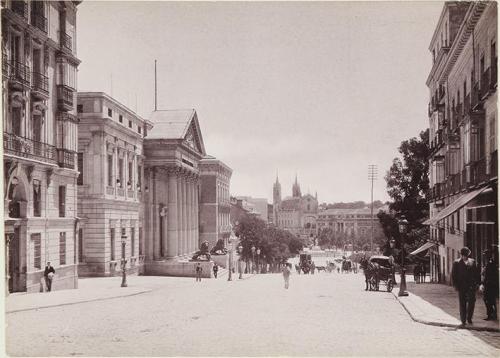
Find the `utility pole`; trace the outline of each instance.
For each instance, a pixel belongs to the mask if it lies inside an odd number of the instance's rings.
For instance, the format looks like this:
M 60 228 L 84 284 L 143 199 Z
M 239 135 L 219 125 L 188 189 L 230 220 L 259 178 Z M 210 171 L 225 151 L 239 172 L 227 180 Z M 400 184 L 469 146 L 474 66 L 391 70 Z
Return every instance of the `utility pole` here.
M 371 182 L 371 229 L 370 250 L 373 255 L 373 249 L 374 229 L 373 206 L 373 183 L 375 179 L 376 181 L 377 175 L 377 166 L 372 164 L 368 166 L 368 178 Z

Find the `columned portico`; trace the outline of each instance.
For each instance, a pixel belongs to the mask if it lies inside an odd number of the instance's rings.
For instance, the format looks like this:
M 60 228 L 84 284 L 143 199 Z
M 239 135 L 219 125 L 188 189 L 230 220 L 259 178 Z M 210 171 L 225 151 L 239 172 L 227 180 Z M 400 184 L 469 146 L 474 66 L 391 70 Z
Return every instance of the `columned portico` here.
M 167 258 L 172 258 L 177 255 L 178 239 L 178 218 L 177 214 L 178 196 L 177 188 L 178 184 L 178 172 L 174 169 L 169 170 L 168 185 L 168 229 L 167 238 L 168 236 L 167 245 Z

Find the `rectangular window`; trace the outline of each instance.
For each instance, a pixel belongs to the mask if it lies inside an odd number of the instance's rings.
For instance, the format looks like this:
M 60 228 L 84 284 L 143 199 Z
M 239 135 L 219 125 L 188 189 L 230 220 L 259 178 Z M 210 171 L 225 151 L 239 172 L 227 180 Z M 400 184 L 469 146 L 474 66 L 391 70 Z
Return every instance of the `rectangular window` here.
M 38 180 L 33 180 L 33 207 L 34 211 L 33 215 L 36 217 L 40 217 L 41 215 L 41 188 L 40 181 Z
M 108 117 L 112 118 L 112 109 L 108 108 Z
M 59 186 L 59 191 L 58 189 L 59 195 L 59 217 L 65 217 L 65 212 L 66 194 L 66 186 L 62 185 L 64 186 Z
M 115 228 L 111 228 L 110 231 L 110 250 L 111 248 L 110 257 L 111 261 L 114 261 L 115 259 Z
M 142 185 L 142 168 L 143 167 L 139 166 L 137 168 L 137 187 L 140 192 Z
M 128 124 L 129 128 L 132 128 L 132 121 L 130 120 L 129 119 Z
M 123 123 L 123 117 L 120 113 L 119 118 L 119 123 Z
M 142 131 L 142 127 L 140 126 L 138 126 L 138 132 L 140 135 Z
M 109 154 L 108 154 L 107 158 L 108 174 L 108 186 L 114 186 L 113 183 L 113 155 Z
M 123 179 L 124 181 L 123 174 L 123 164 L 124 166 L 123 160 L 121 157 L 119 160 L 118 167 L 119 173 L 118 177 L 119 181 L 118 183 L 119 187 L 123 187 Z
M 41 234 L 39 233 L 34 233 L 36 234 L 31 234 L 31 239 L 33 247 L 34 267 L 36 269 L 41 269 Z
M 81 263 L 83 262 L 83 230 L 84 229 L 80 228 L 78 234 L 78 262 Z
M 60 265 L 66 265 L 66 232 L 60 232 L 59 243 L 59 257 Z
M 78 104 L 77 107 L 77 113 L 83 113 L 83 106 L 82 104 Z
M 77 185 L 83 185 L 83 153 L 78 153 L 77 163 L 78 167 L 78 172 L 79 172 L 77 180 Z
M 132 188 L 133 182 L 133 163 L 131 160 L 128 164 L 128 183 L 127 183 L 130 187 L 130 189 L 134 189 Z
M 134 257 L 135 255 L 135 228 L 132 227 L 130 232 L 131 240 L 131 257 Z
M 139 230 L 139 255 L 143 255 L 143 245 L 142 240 L 143 242 L 142 236 L 143 238 L 142 231 L 142 227 L 140 227 Z

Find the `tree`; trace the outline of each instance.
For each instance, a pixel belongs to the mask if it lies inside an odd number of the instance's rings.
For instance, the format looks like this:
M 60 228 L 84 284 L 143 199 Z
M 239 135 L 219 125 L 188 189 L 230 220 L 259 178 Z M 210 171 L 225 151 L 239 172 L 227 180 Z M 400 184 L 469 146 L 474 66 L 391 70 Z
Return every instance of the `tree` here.
M 397 222 L 398 218 L 404 215 L 408 221 L 408 234 L 406 237 L 406 242 L 410 247 L 421 241 L 428 236 L 428 228 L 422 225 L 422 220 L 428 217 L 428 204 L 425 197 L 425 193 L 429 190 L 428 169 L 428 158 L 430 154 L 430 150 L 428 145 L 429 131 L 428 129 L 419 134 L 418 138 L 414 137 L 402 142 L 398 149 L 402 158 L 395 158 L 390 168 L 385 177 L 387 185 L 387 192 L 392 200 L 389 205 L 390 213 L 380 213 L 377 215 L 384 231 L 387 240 L 394 238 L 399 246 L 400 237 Z

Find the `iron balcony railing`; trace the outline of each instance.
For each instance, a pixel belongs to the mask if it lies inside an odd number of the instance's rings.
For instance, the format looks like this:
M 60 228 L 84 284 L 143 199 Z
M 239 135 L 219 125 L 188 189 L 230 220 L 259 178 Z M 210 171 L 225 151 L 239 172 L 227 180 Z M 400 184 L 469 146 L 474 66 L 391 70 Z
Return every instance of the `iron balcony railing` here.
M 57 99 L 58 105 L 65 109 L 71 110 L 73 108 L 74 102 L 74 91 L 70 88 L 64 85 L 58 85 L 57 88 Z
M 48 77 L 42 74 L 37 72 L 33 72 L 33 77 L 32 86 L 33 90 L 40 92 L 46 95 L 48 95 L 49 94 Z
M 76 152 L 71 150 L 58 148 L 57 150 L 58 156 L 58 165 L 61 167 L 66 168 L 75 169 L 75 156 Z
M 28 18 L 28 5 L 26 1 L 17 0 L 13 0 L 15 1 L 12 1 L 12 8 L 11 6 L 12 11 L 22 17 L 27 20 Z
M 28 66 L 20 62 L 16 61 L 11 61 L 10 64 L 10 77 L 13 81 L 21 84 L 24 86 L 29 86 L 30 82 L 30 71 Z
M 19 136 L 11 133 L 4 133 L 3 139 L 4 141 L 4 151 L 5 153 L 28 158 L 50 163 L 55 162 L 56 156 L 56 151 L 54 146 L 28 138 Z
M 72 50 L 72 40 L 71 36 L 70 36 L 64 32 L 61 32 L 60 38 L 61 44 L 62 47 L 65 48 L 70 51 Z
M 481 99 L 484 99 L 489 93 L 490 89 L 491 73 L 491 69 L 487 68 L 483 74 L 482 72 L 480 85 L 481 87 Z
M 32 12 L 31 22 L 32 20 L 32 25 L 39 29 L 45 33 L 47 33 L 47 19 L 43 14 L 33 13 Z

